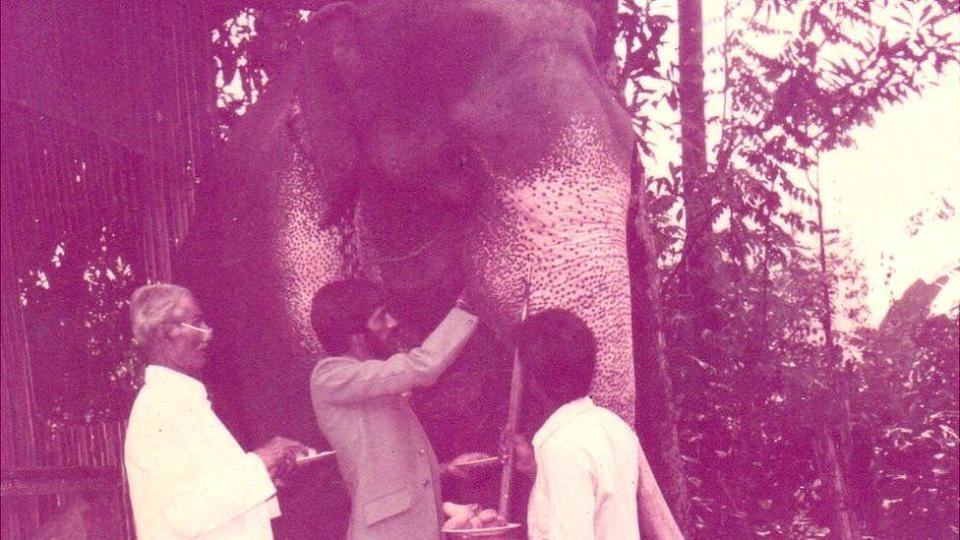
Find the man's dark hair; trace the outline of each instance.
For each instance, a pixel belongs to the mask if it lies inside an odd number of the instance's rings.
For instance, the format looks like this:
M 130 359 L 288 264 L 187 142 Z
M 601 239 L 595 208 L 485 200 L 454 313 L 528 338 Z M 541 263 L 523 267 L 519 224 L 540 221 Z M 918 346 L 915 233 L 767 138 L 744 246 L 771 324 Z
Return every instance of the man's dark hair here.
M 517 326 L 513 334 L 513 340 L 518 348 L 519 358 L 524 371 L 524 377 L 533 379 L 549 398 L 565 403 L 589 394 L 595 368 L 597 347 L 593 333 L 581 319 L 570 311 L 559 309 L 550 309 L 532 316 Z
M 349 279 L 331 283 L 318 290 L 313 297 L 310 316 L 313 330 L 328 355 L 341 355 L 349 349 L 351 335 L 365 332 L 368 319 L 378 307 L 385 305 L 383 295 L 379 287 L 372 283 L 364 280 Z

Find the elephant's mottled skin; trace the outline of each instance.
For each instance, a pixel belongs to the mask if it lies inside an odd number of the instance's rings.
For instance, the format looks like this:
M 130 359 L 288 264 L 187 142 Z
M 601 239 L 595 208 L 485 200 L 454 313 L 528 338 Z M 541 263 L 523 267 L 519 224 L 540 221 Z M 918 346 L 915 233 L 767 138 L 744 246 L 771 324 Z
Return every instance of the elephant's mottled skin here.
M 293 361 L 317 349 L 308 325 L 308 300 L 319 285 L 342 275 L 341 241 L 334 224 L 353 223 L 351 243 L 365 274 L 381 281 L 388 291 L 406 300 L 406 317 L 423 328 L 442 315 L 464 283 L 475 293 L 478 313 L 500 336 L 507 336 L 521 313 L 523 281 L 530 278 L 530 312 L 561 306 L 579 314 L 598 336 L 599 364 L 592 391 L 599 401 L 633 423 L 635 397 L 626 234 L 632 135 L 631 122 L 605 84 L 594 58 L 594 23 L 575 0 L 374 0 L 326 5 L 304 28 L 302 52 L 286 74 L 276 74 L 258 103 L 230 134 L 221 192 L 210 200 L 215 211 L 197 217 L 220 223 L 197 237 L 201 304 L 211 307 L 218 330 L 222 375 L 245 401 L 246 423 L 260 439 L 278 429 L 308 438 L 313 429 L 303 373 Z M 655 539 L 680 536 L 645 460 L 641 458 L 640 513 L 645 534 Z
M 308 353 L 320 353 L 322 349 L 313 332 L 308 318 L 312 293 L 327 283 L 344 277 L 341 264 L 344 238 L 335 227 L 324 227 L 319 216 L 324 215 L 326 203 L 311 181 L 312 171 L 298 151 L 294 151 L 289 169 L 277 171 L 276 180 L 277 197 L 282 203 L 273 208 L 276 227 L 268 230 L 273 236 L 268 243 L 276 248 L 269 256 L 282 263 L 277 265 L 277 274 L 281 291 L 280 298 L 286 320 L 299 340 L 299 345 Z
M 630 321 L 629 274 L 626 251 L 625 226 L 629 188 L 627 175 L 621 167 L 611 161 L 593 125 L 575 121 L 557 142 L 555 149 L 541 165 L 521 177 L 496 179 L 497 190 L 490 192 L 480 200 L 479 233 L 472 241 L 473 281 L 484 301 L 491 305 L 483 311 L 498 314 L 500 319 L 493 323 L 508 326 L 517 319 L 522 309 L 523 280 L 530 279 L 529 309 L 532 314 L 554 306 L 569 309 L 588 322 L 598 339 L 598 364 L 592 391 L 597 401 L 631 420 L 634 412 L 634 377 Z
M 233 299 L 239 312 L 263 319 L 257 340 L 232 352 L 262 362 L 264 357 L 293 357 L 316 349 L 308 324 L 308 298 L 321 283 L 341 275 L 340 242 L 330 225 L 345 219 L 356 224 L 356 246 L 365 273 L 381 280 L 389 291 L 413 299 L 412 318 L 441 309 L 465 283 L 477 292 L 480 315 L 504 337 L 520 314 L 522 281 L 531 276 L 530 309 L 566 307 L 581 315 L 598 336 L 600 360 L 593 391 L 598 399 L 632 423 L 634 394 L 630 299 L 625 237 L 632 135 L 629 118 L 606 87 L 593 58 L 594 25 L 583 8 L 560 0 L 380 0 L 348 5 L 340 2 L 321 10 L 305 28 L 303 53 L 287 75 L 277 75 L 228 143 L 239 175 L 237 192 L 224 194 L 247 199 L 228 221 L 224 253 L 235 264 L 227 271 L 256 293 Z

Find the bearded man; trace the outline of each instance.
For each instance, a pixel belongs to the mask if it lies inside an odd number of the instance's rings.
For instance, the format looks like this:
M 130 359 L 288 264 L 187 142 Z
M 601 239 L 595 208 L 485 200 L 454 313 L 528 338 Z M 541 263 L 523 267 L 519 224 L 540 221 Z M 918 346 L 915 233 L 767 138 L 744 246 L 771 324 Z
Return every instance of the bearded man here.
M 399 321 L 388 309 L 379 287 L 366 281 L 346 280 L 329 284 L 317 292 L 312 301 L 311 321 L 318 339 L 330 356 L 319 361 L 312 373 L 310 384 L 312 400 L 319 427 L 337 453 L 338 465 L 351 497 L 352 507 L 347 538 L 351 540 L 439 540 L 441 520 L 439 475 L 442 469 L 456 473 L 456 463 L 471 459 L 475 454 L 466 454 L 453 460 L 450 466 L 440 467 L 426 434 L 408 402 L 409 392 L 415 388 L 432 385 L 446 368 L 453 362 L 474 331 L 478 319 L 469 313 L 462 299 L 420 346 L 407 352 L 399 352 L 393 337 Z

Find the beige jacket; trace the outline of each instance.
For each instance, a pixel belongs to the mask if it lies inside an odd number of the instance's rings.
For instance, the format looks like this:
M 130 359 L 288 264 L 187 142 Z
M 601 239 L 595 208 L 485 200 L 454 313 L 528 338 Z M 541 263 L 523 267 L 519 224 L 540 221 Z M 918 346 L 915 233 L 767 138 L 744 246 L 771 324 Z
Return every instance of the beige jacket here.
M 406 399 L 399 394 L 414 388 L 431 385 L 453 361 L 474 331 L 478 319 L 464 311 L 454 308 L 419 348 L 381 360 L 360 361 L 350 357 L 332 357 L 321 360 L 314 369 L 310 381 L 313 406 L 320 429 L 337 453 L 338 465 L 350 493 L 353 505 L 348 535 L 349 540 L 440 539 L 440 518 L 439 467 L 428 438 Z

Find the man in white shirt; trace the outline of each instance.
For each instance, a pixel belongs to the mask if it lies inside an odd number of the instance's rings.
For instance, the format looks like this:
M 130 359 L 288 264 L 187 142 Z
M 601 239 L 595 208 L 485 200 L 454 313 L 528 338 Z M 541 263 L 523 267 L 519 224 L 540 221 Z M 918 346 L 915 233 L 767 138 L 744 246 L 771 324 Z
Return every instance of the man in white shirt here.
M 529 538 L 537 540 L 627 540 L 639 538 L 637 504 L 639 441 L 629 425 L 611 411 L 594 404 L 588 395 L 595 368 L 596 344 L 593 335 L 585 323 L 569 311 L 554 309 L 534 315 L 519 325 L 514 334 L 522 367 L 527 395 L 535 401 L 546 417 L 532 439 L 536 475 L 529 502 L 527 525 Z M 521 458 L 517 468 L 524 468 Z M 528 463 L 527 471 L 535 467 Z
M 212 335 L 192 294 L 185 288 L 168 284 L 153 284 L 139 288 L 131 297 L 131 315 L 134 339 L 144 350 L 150 365 L 146 368 L 145 383 L 134 402 L 126 434 L 124 457 L 137 535 L 140 540 L 192 538 L 217 539 L 272 539 L 271 519 L 280 515 L 274 481 L 291 468 L 297 454 L 306 450 L 300 443 L 279 436 L 254 452 L 246 453 L 213 412 L 199 373 L 206 362 L 205 349 Z

